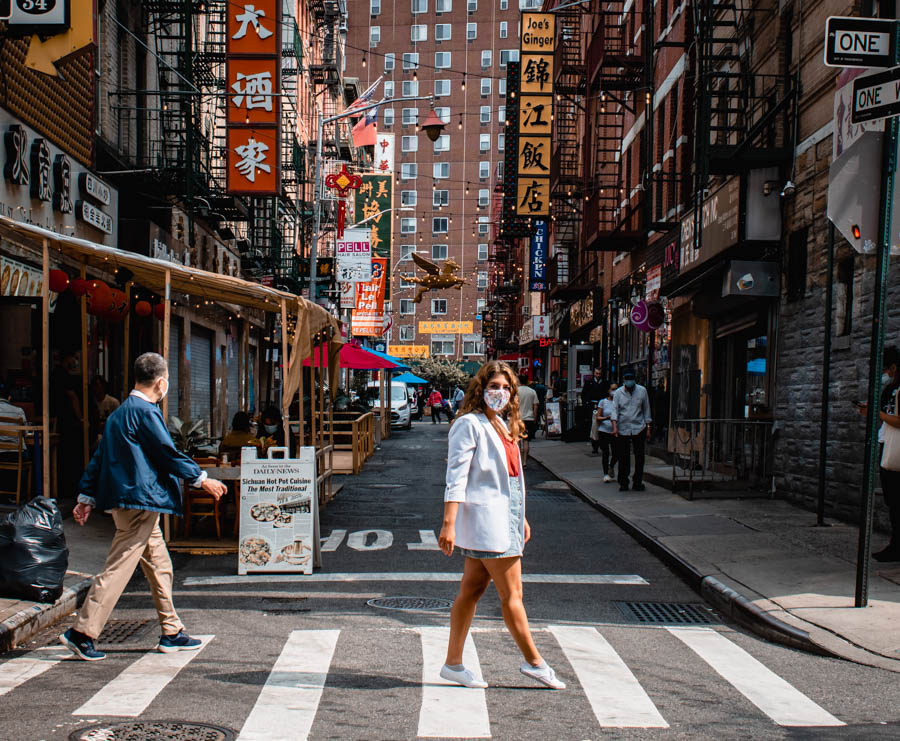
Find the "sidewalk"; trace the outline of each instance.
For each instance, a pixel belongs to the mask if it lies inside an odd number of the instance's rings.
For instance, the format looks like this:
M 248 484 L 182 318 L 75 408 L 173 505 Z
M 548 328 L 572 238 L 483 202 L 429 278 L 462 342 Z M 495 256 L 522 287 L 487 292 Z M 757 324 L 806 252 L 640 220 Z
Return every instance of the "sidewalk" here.
M 0 598 L 0 653 L 23 643 L 45 627 L 54 623 L 77 608 L 89 590 L 92 581 L 91 577 L 101 571 L 114 531 L 112 519 L 94 512 L 85 527 L 80 527 L 69 517 L 63 521 L 69 552 L 69 565 L 64 583 L 65 587 L 63 594 L 55 603 L 45 604 L 22 600 Z
M 646 492 L 619 492 L 617 482 L 603 484 L 600 457 L 591 455 L 589 444 L 536 440 L 529 455 L 663 559 L 717 609 L 766 638 L 814 652 L 838 656 L 855 662 L 900 672 L 900 564 L 880 564 L 871 560 L 869 608 L 853 608 L 858 528 L 837 521 L 829 528 L 814 528 L 815 515 L 779 499 L 706 499 L 691 501 L 648 482 Z M 873 550 L 880 550 L 884 535 L 873 535 Z

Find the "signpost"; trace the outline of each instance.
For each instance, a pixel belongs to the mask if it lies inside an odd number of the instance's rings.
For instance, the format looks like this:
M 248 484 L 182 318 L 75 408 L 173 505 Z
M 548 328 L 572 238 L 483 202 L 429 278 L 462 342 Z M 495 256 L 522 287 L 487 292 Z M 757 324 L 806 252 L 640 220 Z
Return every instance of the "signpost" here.
M 832 16 L 826 20 L 825 65 L 835 67 L 847 67 L 882 68 L 893 67 L 896 49 L 895 32 L 897 21 L 892 19 L 861 18 Z
M 855 124 L 900 115 L 900 66 L 888 70 L 858 77 L 853 82 L 851 122 Z

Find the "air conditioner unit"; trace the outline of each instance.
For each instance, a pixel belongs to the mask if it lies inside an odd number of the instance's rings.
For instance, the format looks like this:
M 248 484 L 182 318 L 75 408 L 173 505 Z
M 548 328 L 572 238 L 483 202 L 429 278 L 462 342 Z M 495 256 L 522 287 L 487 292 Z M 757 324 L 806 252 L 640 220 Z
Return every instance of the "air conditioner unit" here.
M 521 308 L 523 317 L 529 317 L 530 315 L 530 306 L 524 305 Z

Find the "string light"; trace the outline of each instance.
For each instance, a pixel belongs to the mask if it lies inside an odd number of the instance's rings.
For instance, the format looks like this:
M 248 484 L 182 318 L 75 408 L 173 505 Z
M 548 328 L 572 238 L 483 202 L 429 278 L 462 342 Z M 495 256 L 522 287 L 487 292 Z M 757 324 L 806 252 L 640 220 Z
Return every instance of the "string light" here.
M 460 114 L 458 124 L 458 129 L 461 130 L 462 130 L 463 126 L 463 123 L 462 114 Z
M 366 54 L 363 54 L 361 64 L 363 68 L 365 68 L 367 64 Z
M 461 84 L 461 88 L 464 92 L 466 88 L 466 75 L 467 74 L 463 73 Z

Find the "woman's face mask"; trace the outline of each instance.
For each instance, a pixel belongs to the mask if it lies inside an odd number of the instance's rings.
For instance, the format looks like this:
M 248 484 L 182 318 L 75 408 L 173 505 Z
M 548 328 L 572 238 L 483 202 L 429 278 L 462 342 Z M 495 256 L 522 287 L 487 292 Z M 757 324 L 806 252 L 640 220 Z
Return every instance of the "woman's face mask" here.
M 502 411 L 508 404 L 511 396 L 509 389 L 487 389 L 484 393 L 484 399 L 487 406 L 493 411 L 498 412 Z
M 263 427 L 264 431 L 268 434 L 272 434 L 276 432 L 278 428 L 278 426 L 274 424 L 264 424 Z

